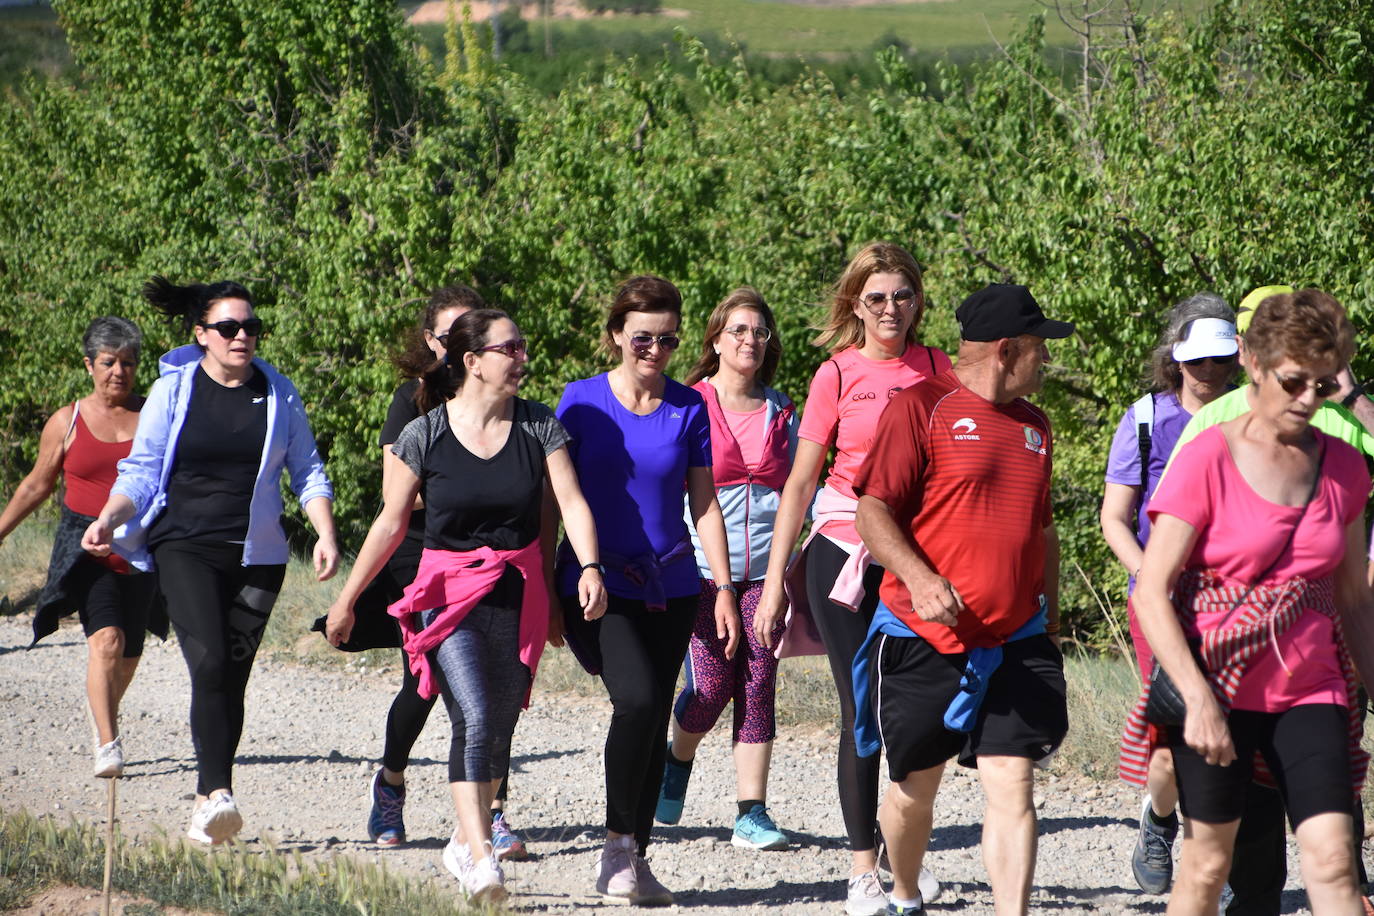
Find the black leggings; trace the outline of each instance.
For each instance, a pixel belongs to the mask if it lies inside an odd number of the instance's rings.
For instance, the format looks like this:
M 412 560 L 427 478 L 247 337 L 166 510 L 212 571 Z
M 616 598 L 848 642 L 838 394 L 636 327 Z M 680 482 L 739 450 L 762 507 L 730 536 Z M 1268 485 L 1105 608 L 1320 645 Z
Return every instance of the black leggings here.
M 682 666 L 697 614 L 698 594 L 669 598 L 665 611 L 648 611 L 643 601 L 609 595 L 606 615 L 597 621 L 585 622 L 575 596 L 562 597 L 566 623 L 584 644 L 598 645 L 603 662 L 602 679 L 614 708 L 605 744 L 606 826 L 609 831 L 634 836 L 642 853 L 647 848 L 664 769 L 668 724 L 679 670 Z
M 823 536 L 816 536 L 807 547 L 806 587 L 812 617 L 826 649 L 840 705 L 841 718 L 837 760 L 837 782 L 842 815 L 852 850 L 857 852 L 874 848 L 877 825 L 877 804 L 880 769 L 880 754 L 864 758 L 857 755 L 854 733 L 855 709 L 852 676 L 853 661 L 864 641 L 878 601 L 878 588 L 884 570 L 875 564 L 866 569 L 863 581 L 865 594 L 857 614 L 836 604 L 827 597 L 848 557 L 845 551 Z
M 190 723 L 198 770 L 197 793 L 203 795 L 221 788 L 232 790 L 232 766 L 244 721 L 244 697 L 255 655 L 285 575 L 285 565 L 241 566 L 243 547 L 238 544 L 171 541 L 154 548 L 160 583 L 191 679 Z

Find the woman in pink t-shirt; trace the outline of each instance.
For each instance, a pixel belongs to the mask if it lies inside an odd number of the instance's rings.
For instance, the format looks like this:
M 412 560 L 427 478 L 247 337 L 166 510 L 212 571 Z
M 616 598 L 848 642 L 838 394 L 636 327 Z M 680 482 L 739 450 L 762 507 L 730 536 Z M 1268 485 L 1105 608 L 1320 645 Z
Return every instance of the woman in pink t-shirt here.
M 801 654 L 786 644 L 798 643 L 814 630 L 829 659 L 841 711 L 837 774 L 841 808 L 853 855 L 845 910 L 853 916 L 886 912 L 886 899 L 878 876 L 876 840 L 879 758 L 858 758 L 853 736 L 854 710 L 851 664 L 864 640 L 877 603 L 881 568 L 870 564 L 854 525 L 855 496 L 851 484 L 863 462 L 879 417 L 894 393 L 951 368 L 949 357 L 938 349 L 921 345 L 915 337 L 925 306 L 921 272 L 912 255 L 894 243 L 869 243 L 854 256 L 835 286 L 829 311 L 815 343 L 832 353 L 813 376 L 804 410 L 795 459 L 782 495 L 763 592 L 753 622 L 758 641 L 771 649 L 777 642 L 774 631 L 790 597 L 792 604 L 781 654 Z M 816 500 L 812 536 L 786 577 L 800 586 L 784 595 L 784 570 L 813 496 Z M 921 888 L 927 903 L 938 894 L 939 884 L 923 870 Z M 819 496 L 815 488 L 832 444 L 836 457 Z M 830 598 L 838 580 L 849 585 L 841 604 Z
M 796 444 L 797 414 L 789 398 L 769 386 L 781 359 L 782 348 L 773 314 L 757 290 L 741 286 L 717 304 L 706 325 L 702 355 L 685 379 L 702 396 L 709 417 L 713 476 L 729 545 L 731 579 L 737 589 L 744 639 L 732 658 L 728 653 L 729 639 L 719 633 L 715 613 L 716 583 L 687 504 L 686 513 L 695 551 L 700 582 L 697 616 L 688 650 L 685 685 L 674 704 L 672 731 L 655 818 L 663 824 L 677 824 L 681 816 L 692 765 L 700 741 L 713 728 L 726 705 L 734 703 L 732 742 L 737 784 L 737 813 L 731 843 L 745 849 L 784 849 L 789 838 L 777 828 L 766 807 L 766 792 L 775 728 L 775 687 L 778 659 L 759 642 L 752 626 L 766 571 L 778 505 Z
M 1302 853 L 1304 879 L 1314 912 L 1362 913 L 1356 885 L 1352 812 L 1368 758 L 1360 749 L 1356 669 L 1374 673 L 1374 598 L 1365 579 L 1363 513 L 1371 479 L 1355 449 L 1309 426 L 1322 398 L 1338 390 L 1337 374 L 1353 354 L 1353 329 L 1340 304 L 1324 292 L 1308 289 L 1267 298 L 1259 307 L 1247 333 L 1243 363 L 1254 387 L 1254 410 L 1205 432 L 1181 449 L 1148 508 L 1153 527 L 1134 595 L 1137 616 L 1158 662 L 1176 685 L 1188 708 L 1183 726 L 1164 729 L 1174 760 L 1186 835 L 1169 913 L 1214 913 L 1228 870 L 1248 781 L 1259 763 L 1280 789 Z M 1143 698 L 1128 726 L 1122 766 L 1143 734 Z

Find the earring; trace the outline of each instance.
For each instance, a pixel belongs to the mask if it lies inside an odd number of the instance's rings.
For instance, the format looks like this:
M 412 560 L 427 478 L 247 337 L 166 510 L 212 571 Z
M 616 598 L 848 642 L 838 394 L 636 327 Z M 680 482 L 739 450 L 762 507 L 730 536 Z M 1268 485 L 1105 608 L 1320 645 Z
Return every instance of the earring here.
M 719 356 L 721 352 L 718 346 L 714 347 L 713 347 L 715 355 Z

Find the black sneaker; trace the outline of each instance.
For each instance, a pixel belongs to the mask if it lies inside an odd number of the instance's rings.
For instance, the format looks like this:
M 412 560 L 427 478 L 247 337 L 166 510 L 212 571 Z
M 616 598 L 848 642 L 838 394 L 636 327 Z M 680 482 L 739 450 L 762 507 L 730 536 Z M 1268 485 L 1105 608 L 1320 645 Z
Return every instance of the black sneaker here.
M 1171 885 L 1172 873 L 1172 846 L 1177 833 L 1177 825 L 1170 829 L 1156 825 L 1151 818 L 1151 801 L 1147 795 L 1141 812 L 1137 842 L 1134 848 L 1131 860 L 1133 874 L 1140 888 L 1149 894 L 1165 894 Z

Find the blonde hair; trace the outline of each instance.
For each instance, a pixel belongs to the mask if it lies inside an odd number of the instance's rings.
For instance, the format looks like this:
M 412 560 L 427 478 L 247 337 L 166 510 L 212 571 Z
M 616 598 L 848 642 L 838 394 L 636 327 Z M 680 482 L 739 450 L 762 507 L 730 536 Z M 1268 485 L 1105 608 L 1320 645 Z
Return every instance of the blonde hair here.
M 868 279 L 873 273 L 892 272 L 904 275 L 917 295 L 917 305 L 907 332 L 907 343 L 913 343 L 925 309 L 925 299 L 921 271 L 915 259 L 901 246 L 888 242 L 873 242 L 866 245 L 855 254 L 834 286 L 828 313 L 823 323 L 815 328 L 819 332 L 811 343 L 835 353 L 853 346 L 862 346 L 866 340 L 863 322 L 854 312 L 854 306 Z

